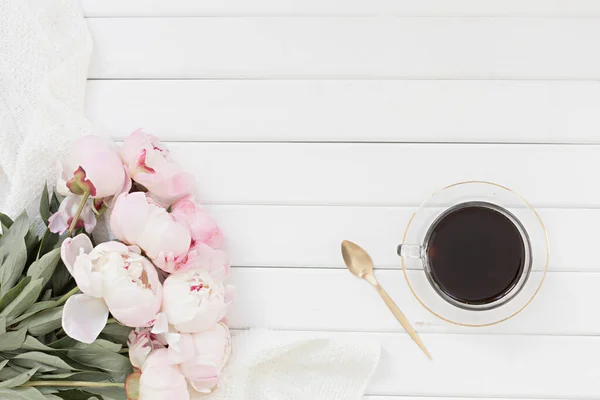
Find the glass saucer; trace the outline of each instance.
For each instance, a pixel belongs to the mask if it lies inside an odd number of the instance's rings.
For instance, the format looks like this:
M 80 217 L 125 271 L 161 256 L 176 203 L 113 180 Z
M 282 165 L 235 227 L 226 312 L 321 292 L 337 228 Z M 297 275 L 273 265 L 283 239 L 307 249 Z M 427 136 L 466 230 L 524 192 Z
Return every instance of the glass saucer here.
M 444 321 L 461 326 L 480 327 L 494 325 L 512 318 L 526 308 L 535 297 L 542 285 L 548 269 L 549 259 L 549 245 L 546 230 L 542 220 L 535 210 L 525 199 L 515 192 L 501 185 L 483 181 L 467 181 L 451 185 L 435 193 L 419 207 L 408 222 L 399 251 L 402 255 L 402 269 L 410 290 L 421 305 L 430 312 Z M 531 262 L 530 272 L 515 292 L 506 294 L 510 299 L 490 308 L 477 309 L 460 307 L 444 298 L 434 287 L 427 276 L 424 249 L 430 229 L 441 215 L 450 208 L 457 205 L 471 202 L 490 203 L 504 209 L 518 220 L 524 236 L 529 242 Z

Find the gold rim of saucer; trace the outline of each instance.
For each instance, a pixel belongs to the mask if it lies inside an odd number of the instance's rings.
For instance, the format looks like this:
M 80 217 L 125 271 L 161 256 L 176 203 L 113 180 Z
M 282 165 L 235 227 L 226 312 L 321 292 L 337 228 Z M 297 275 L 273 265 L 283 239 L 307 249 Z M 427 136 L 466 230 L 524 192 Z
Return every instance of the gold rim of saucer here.
M 549 241 L 545 225 L 534 207 L 518 193 L 502 185 L 491 182 L 485 181 L 472 180 L 459 182 L 445 187 L 435 192 L 420 205 L 411 217 L 405 229 L 404 234 L 402 239 L 402 243 L 406 243 L 406 239 L 413 220 L 422 207 L 438 194 L 450 188 L 461 185 L 477 183 L 481 184 L 485 184 L 501 188 L 510 192 L 517 196 L 534 214 L 538 220 L 543 230 L 546 250 L 546 262 L 540 282 L 532 295 L 523 306 L 508 316 L 493 322 L 478 324 L 470 324 L 464 323 L 447 318 L 436 312 L 428 306 L 425 303 L 417 294 L 414 289 L 408 276 L 404 257 L 401 257 L 402 268 L 405 279 L 412 294 L 423 307 L 432 314 L 442 320 L 455 325 L 469 327 L 483 327 L 496 325 L 512 318 L 524 310 L 533 300 L 537 295 L 543 284 L 548 270 L 550 256 Z

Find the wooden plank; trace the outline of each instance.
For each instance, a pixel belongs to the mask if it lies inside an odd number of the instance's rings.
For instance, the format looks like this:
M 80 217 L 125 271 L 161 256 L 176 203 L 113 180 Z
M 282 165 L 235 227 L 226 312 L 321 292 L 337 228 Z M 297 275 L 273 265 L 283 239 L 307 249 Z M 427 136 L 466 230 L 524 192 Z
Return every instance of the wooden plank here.
M 367 391 L 374 394 L 403 393 L 410 395 L 433 395 L 438 396 L 451 395 L 476 397 L 489 395 L 513 397 L 558 397 L 598 399 L 597 378 L 600 368 L 596 362 L 600 354 L 599 337 L 564 337 L 474 336 L 468 335 L 456 336 L 440 335 L 423 337 L 434 357 L 433 363 L 422 356 L 406 334 L 399 338 L 385 335 L 383 353 L 379 369 Z
M 230 314 L 230 325 L 235 328 L 255 327 L 290 330 L 312 330 L 402 332 L 402 328 L 381 300 L 374 289 L 345 270 L 336 269 L 289 268 L 233 268 L 230 281 L 237 286 L 236 305 Z M 512 319 L 497 325 L 483 328 L 467 328 L 446 323 L 431 314 L 417 302 L 409 290 L 401 270 L 377 270 L 376 275 L 381 284 L 401 308 L 411 323 L 420 332 L 434 333 L 560 335 L 600 335 L 600 320 L 596 316 L 597 306 L 600 302 L 600 273 L 549 272 L 541 290 L 531 304 L 521 313 Z M 409 271 L 410 277 L 420 284 L 427 285 L 423 272 Z
M 417 18 L 329 17 L 281 18 L 250 17 L 244 18 L 103 18 L 87 20 L 96 45 L 89 76 L 93 78 L 401 78 L 550 79 L 600 79 L 600 52 L 592 51 L 600 34 L 600 21 L 596 18 Z
M 290 144 L 280 143 L 171 143 L 172 154 L 185 168 L 196 176 L 199 183 L 200 201 L 210 204 L 248 204 L 414 206 L 419 204 L 440 188 L 458 181 L 479 179 L 501 183 L 520 193 L 536 207 L 600 207 L 600 187 L 596 184 L 600 155 L 600 146 L 433 144 L 377 144 L 315 143 Z
M 344 268 L 340 253 L 340 242 L 345 239 L 353 240 L 368 250 L 378 268 L 395 269 L 399 267 L 400 260 L 395 251 L 402 238 L 405 227 L 415 208 L 389 207 L 251 206 L 208 206 L 208 208 L 221 226 L 225 236 L 225 246 L 235 266 L 310 267 Z M 600 224 L 600 209 L 549 209 L 543 208 L 538 211 L 546 226 L 551 247 L 550 270 L 559 271 L 600 271 L 600 265 L 594 257 L 590 257 L 589 250 L 597 247 L 597 228 Z
M 434 361 L 428 360 L 406 334 L 376 334 L 306 332 L 294 334 L 299 338 L 323 337 L 335 340 L 349 340 L 363 343 L 368 342 L 382 344 L 381 360 L 376 373 L 367 390 L 368 395 L 405 396 L 409 399 L 424 396 L 440 397 L 449 396 L 476 398 L 496 397 L 519 398 L 541 398 L 598 399 L 597 378 L 600 374 L 600 365 L 597 361 L 600 356 L 600 337 L 592 337 L 461 335 L 447 335 L 423 334 L 422 338 L 432 353 Z
M 333 81 L 327 80 L 304 81 L 282 80 L 215 80 L 125 80 L 107 81 L 88 81 L 86 113 L 99 130 L 120 139 L 129 132 L 142 126 L 158 134 L 163 140 L 182 141 L 322 141 L 407 142 L 473 142 L 600 143 L 600 81 L 520 81 L 384 80 L 380 81 L 350 80 Z
M 251 4 L 244 0 L 197 1 L 193 0 L 171 0 L 167 2 L 160 0 L 130 0 L 126 1 L 114 0 L 83 0 L 82 5 L 86 16 L 203 16 L 226 15 L 378 15 L 439 16 L 600 16 L 600 5 L 592 0 L 457 0 L 450 2 L 442 0 L 372 0 L 368 1 L 354 0 L 255 0 Z

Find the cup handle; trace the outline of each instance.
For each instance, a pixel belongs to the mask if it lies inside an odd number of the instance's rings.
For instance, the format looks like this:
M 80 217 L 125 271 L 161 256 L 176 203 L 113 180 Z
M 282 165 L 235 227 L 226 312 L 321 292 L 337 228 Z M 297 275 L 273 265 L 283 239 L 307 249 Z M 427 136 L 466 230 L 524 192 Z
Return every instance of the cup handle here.
M 397 249 L 397 254 L 402 257 L 405 258 L 422 258 L 423 256 L 423 247 L 419 245 L 404 244 L 400 244 Z

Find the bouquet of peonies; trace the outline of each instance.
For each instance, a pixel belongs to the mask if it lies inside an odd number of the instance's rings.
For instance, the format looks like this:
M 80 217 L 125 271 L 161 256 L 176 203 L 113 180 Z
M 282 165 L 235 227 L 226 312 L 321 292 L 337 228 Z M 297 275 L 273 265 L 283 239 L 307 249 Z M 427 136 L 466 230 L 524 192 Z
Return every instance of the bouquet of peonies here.
M 14 222 L 0 213 L 3 234 L 0 238 L 0 399 L 88 399 L 91 394 L 108 399 L 188 399 L 196 393 L 209 393 L 217 387 L 219 376 L 230 355 L 230 334 L 224 320 L 233 296 L 233 287 L 222 282 L 229 272 L 228 256 L 221 250 L 222 234 L 216 223 L 195 200 L 194 179 L 170 158 L 168 151 L 156 138 L 139 130 L 132 133 L 119 148 L 110 140 L 96 136 L 85 136 L 75 141 L 67 158 L 62 161 L 55 193 L 51 198 L 44 189 L 40 211 L 48 229 L 40 240 L 31 233 L 26 215 Z M 91 233 L 102 215 L 113 240 L 96 244 Z M 128 351 L 129 361 L 123 354 Z

